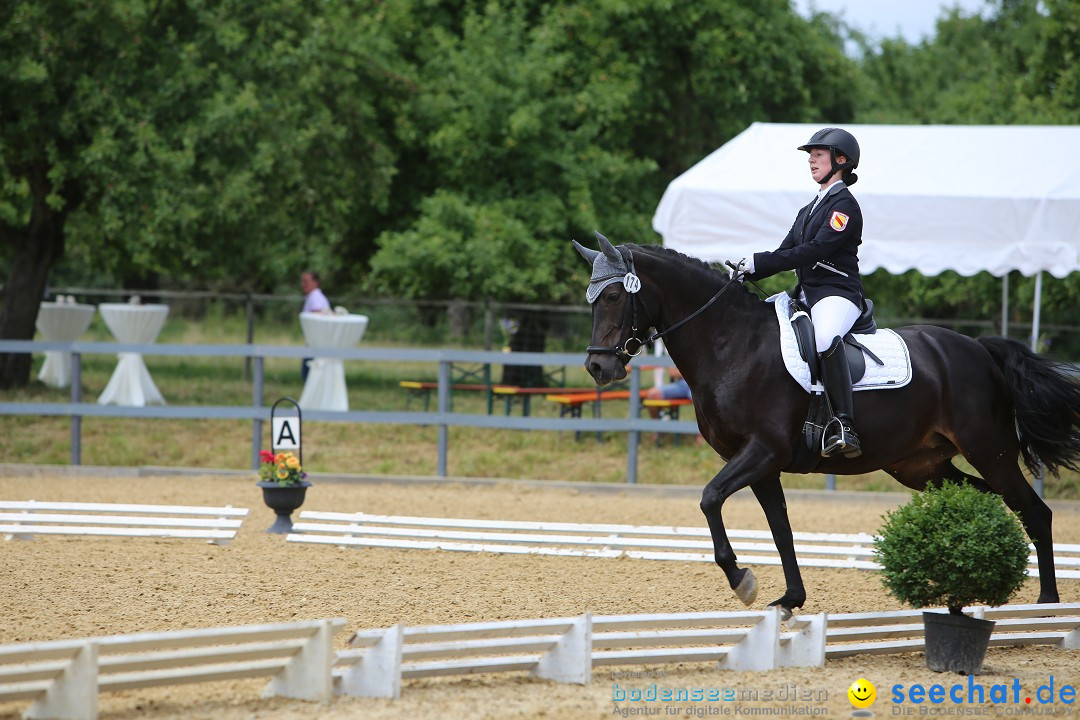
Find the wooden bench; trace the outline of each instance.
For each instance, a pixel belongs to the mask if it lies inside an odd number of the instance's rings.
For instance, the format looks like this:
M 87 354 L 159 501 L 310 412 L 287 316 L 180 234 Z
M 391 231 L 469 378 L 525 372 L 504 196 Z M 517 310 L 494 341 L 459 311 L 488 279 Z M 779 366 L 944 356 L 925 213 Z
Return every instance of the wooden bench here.
M 642 401 L 642 406 L 647 408 L 654 407 L 659 409 L 661 416 L 666 416 L 673 420 L 679 419 L 679 410 L 681 407 L 694 404 L 692 398 L 675 398 L 671 399 L 651 398 L 647 398 Z
M 572 418 L 581 418 L 583 405 L 590 403 L 592 408 L 592 417 L 597 418 L 602 417 L 601 405 L 604 401 L 615 400 L 630 400 L 630 391 L 625 389 L 607 390 L 597 389 L 584 392 L 565 392 L 546 395 L 546 401 L 557 403 L 560 407 L 560 418 L 568 416 Z M 647 390 L 640 390 L 640 397 L 643 401 L 646 397 Z M 602 432 L 597 432 L 597 439 L 602 442 L 603 436 Z M 580 431 L 575 431 L 575 439 L 579 440 L 581 435 Z
M 399 382 L 399 387 L 408 391 L 406 402 L 406 410 L 413 397 L 418 397 L 422 398 L 425 412 L 429 411 L 431 395 L 438 390 L 438 383 L 433 381 L 420 381 L 404 380 Z M 487 391 L 492 390 L 491 386 L 484 384 L 454 383 L 449 386 L 451 391 Z M 449 400 L 451 410 L 453 406 L 453 396 L 451 392 Z
M 214 544 L 224 545 L 232 541 L 248 512 L 248 508 L 214 507 L 86 503 L 40 502 L 31 501 L 0 501 L 0 531 L 6 539 L 31 540 L 36 535 L 62 535 L 205 539 Z
M 263 695 L 326 702 L 332 698 L 333 635 L 345 627 L 345 619 L 334 619 L 223 628 L 154 632 L 82 639 L 17 644 L 0 646 L 0 701 L 31 700 L 32 704 L 24 717 L 81 720 L 98 717 L 98 694 L 104 692 L 243 678 L 271 677 Z
M 573 388 L 551 387 L 534 388 L 495 384 L 491 385 L 481 384 L 454 383 L 449 386 L 452 391 L 480 391 L 489 392 L 488 413 L 492 412 L 494 398 L 501 398 L 505 404 L 505 414 L 510 415 L 515 402 L 521 402 L 523 415 L 528 416 L 531 411 L 531 397 L 538 395 L 546 395 L 557 392 L 570 393 L 583 393 L 590 392 L 595 395 L 595 391 L 588 388 Z M 429 411 L 431 395 L 438 391 L 438 383 L 433 381 L 420 381 L 404 380 L 399 382 L 399 386 L 409 392 L 408 398 L 422 397 L 425 411 Z M 450 407 L 452 408 L 453 396 L 451 392 Z
M 582 418 L 582 407 L 587 403 L 593 403 L 593 417 L 601 417 L 600 402 L 611 400 L 629 400 L 631 394 L 629 390 L 588 390 L 572 390 L 555 392 L 547 395 L 546 400 L 560 405 L 560 418 L 568 415 L 573 418 Z M 646 396 L 646 390 L 642 390 L 639 395 L 643 400 Z
M 642 401 L 643 408 L 658 408 L 660 419 L 665 419 L 675 421 L 679 420 L 679 412 L 681 407 L 694 404 L 691 398 L 674 398 L 670 399 L 656 398 L 647 398 Z M 678 447 L 680 437 L 679 433 L 674 433 L 674 445 Z M 657 433 L 656 444 L 659 448 L 662 443 L 662 437 L 660 433 Z
M 523 387 L 499 385 L 492 388 L 493 395 L 502 398 L 505 403 L 505 414 L 510 416 L 514 402 L 521 402 L 523 416 L 529 416 L 531 412 L 531 398 L 540 395 L 549 396 L 555 393 L 562 394 L 590 394 L 595 397 L 597 390 L 590 388 L 540 387 Z

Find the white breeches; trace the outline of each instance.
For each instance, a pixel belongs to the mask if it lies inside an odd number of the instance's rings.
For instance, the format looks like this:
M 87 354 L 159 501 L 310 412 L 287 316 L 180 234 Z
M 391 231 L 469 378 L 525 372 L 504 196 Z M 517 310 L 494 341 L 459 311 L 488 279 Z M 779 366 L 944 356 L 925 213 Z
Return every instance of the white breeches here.
M 828 296 L 817 302 L 811 309 L 811 318 L 815 329 L 816 347 L 818 354 L 827 351 L 837 336 L 843 337 L 851 328 L 861 314 L 859 308 L 848 299 L 838 296 Z

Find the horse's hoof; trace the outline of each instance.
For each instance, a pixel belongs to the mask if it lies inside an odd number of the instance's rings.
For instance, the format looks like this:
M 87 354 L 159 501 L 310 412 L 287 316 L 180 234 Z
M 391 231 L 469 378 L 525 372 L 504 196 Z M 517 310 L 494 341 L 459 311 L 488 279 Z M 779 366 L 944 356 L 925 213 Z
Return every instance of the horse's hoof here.
M 780 622 L 785 623 L 790 620 L 793 616 L 793 611 L 787 607 L 781 604 L 774 604 L 774 606 L 779 608 Z
M 754 603 L 757 597 L 757 586 L 753 571 L 746 567 L 742 578 L 738 584 L 734 589 L 735 594 L 748 607 Z

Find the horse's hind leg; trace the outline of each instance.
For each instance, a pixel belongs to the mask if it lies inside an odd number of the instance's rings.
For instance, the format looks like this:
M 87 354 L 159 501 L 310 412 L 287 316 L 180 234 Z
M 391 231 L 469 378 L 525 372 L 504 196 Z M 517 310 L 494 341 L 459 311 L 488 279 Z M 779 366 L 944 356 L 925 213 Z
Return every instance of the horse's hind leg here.
M 964 456 L 984 478 L 976 477 L 962 471 L 951 463 L 951 452 L 945 454 L 941 451 L 925 452 L 912 455 L 900 463 L 884 468 L 887 472 L 903 484 L 917 490 L 923 490 L 928 483 L 946 479 L 956 482 L 965 482 L 982 491 L 995 493 L 1001 496 L 1008 507 L 1018 514 L 1029 536 L 1036 546 L 1040 578 L 1039 603 L 1058 602 L 1052 539 L 1052 512 L 1028 483 L 1014 460 L 1010 462 L 1007 458 L 1018 458 L 1019 450 L 1014 441 L 1001 443 L 1008 448 L 1003 452 L 973 452 Z
M 999 444 L 1004 450 L 981 449 L 977 451 L 964 452 L 965 457 L 982 476 L 991 490 L 1001 495 L 1007 506 L 1017 513 L 1036 549 L 1040 582 L 1039 603 L 1054 603 L 1059 602 L 1053 553 L 1052 528 L 1052 511 L 1031 486 L 1021 471 L 1017 462 L 1019 451 L 1011 424 L 1007 433 L 1003 432 L 997 436 L 1010 439 Z M 985 441 L 976 447 L 985 448 Z
M 765 513 L 784 571 L 786 586 L 785 594 L 769 605 L 779 605 L 786 615 L 790 616 L 793 609 L 801 607 L 805 601 L 806 594 L 794 548 L 793 535 L 789 520 L 786 503 L 779 473 L 757 481 L 751 488 Z

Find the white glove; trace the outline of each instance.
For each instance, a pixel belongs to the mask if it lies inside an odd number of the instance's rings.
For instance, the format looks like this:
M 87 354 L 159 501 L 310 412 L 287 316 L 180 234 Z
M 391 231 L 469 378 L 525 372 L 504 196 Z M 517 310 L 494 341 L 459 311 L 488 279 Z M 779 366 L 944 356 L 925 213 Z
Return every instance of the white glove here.
M 729 268 L 729 278 L 735 280 L 742 282 L 745 275 L 754 274 L 754 260 L 752 256 L 751 257 L 742 259 L 736 263 L 729 261 L 726 263 Z

